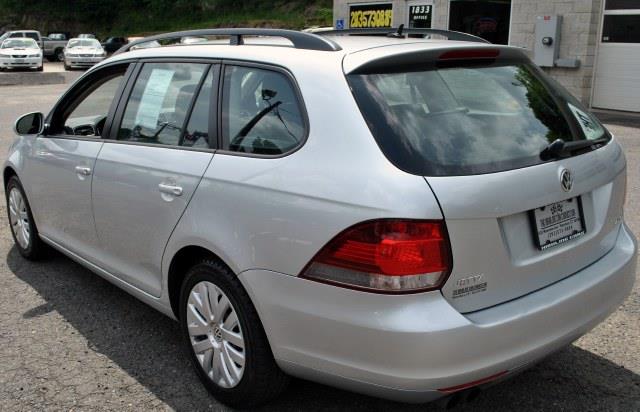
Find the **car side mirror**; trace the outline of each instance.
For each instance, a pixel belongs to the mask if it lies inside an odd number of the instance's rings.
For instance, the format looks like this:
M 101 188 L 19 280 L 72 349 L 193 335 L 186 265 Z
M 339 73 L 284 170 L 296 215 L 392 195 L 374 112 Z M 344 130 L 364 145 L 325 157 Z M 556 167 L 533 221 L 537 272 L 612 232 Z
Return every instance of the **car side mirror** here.
M 18 135 L 31 135 L 42 134 L 44 130 L 44 115 L 40 112 L 32 112 L 24 115 L 17 120 L 14 125 L 14 132 Z

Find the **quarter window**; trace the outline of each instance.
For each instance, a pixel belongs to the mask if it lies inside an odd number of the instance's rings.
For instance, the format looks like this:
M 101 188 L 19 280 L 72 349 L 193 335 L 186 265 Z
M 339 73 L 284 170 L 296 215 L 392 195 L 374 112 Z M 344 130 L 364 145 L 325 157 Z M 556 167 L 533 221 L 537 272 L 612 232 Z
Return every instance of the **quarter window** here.
M 171 145 L 180 145 L 187 115 L 202 79 L 209 66 L 205 64 L 189 63 L 147 63 L 143 67 L 139 75 L 126 107 L 121 125 L 117 135 L 118 140 L 156 144 Z
M 265 155 L 279 155 L 290 151 L 300 145 L 305 135 L 305 124 L 298 99 L 290 81 L 284 74 L 275 71 L 249 67 L 227 66 L 225 70 L 222 109 L 222 149 L 235 152 Z

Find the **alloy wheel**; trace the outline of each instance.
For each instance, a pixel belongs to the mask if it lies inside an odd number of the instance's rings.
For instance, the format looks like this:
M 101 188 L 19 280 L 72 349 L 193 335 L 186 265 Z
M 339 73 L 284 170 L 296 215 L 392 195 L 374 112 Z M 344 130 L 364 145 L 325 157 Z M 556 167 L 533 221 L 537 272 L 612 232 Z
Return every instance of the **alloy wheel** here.
M 30 227 L 29 216 L 26 203 L 19 189 L 13 186 L 9 194 L 9 208 L 10 222 L 13 233 L 17 241 L 22 248 L 26 250 L 29 246 L 30 240 Z
M 232 388 L 238 385 L 244 373 L 246 353 L 245 348 L 245 342 L 236 311 L 226 294 L 218 287 L 210 282 L 203 281 L 196 284 L 190 292 L 187 304 L 186 319 L 190 342 L 201 367 L 210 379 L 216 384 L 223 388 Z

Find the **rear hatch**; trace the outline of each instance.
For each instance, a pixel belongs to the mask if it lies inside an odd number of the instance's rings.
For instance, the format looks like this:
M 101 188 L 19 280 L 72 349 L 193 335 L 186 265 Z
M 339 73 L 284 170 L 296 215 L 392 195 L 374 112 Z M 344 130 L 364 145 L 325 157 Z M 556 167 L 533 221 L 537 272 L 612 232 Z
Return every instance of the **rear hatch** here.
M 394 56 L 393 47 L 376 58 L 361 55 L 345 62 L 345 72 L 360 108 L 378 144 L 389 160 L 402 170 L 423 176 L 440 203 L 451 244 L 453 260 L 452 272 L 441 293 L 459 312 L 472 312 L 517 298 L 565 278 L 598 260 L 613 247 L 620 227 L 625 193 L 625 159 L 620 147 L 600 123 L 573 97 L 536 67 L 518 50 L 513 48 L 467 44 L 454 47 L 419 48 L 404 46 Z

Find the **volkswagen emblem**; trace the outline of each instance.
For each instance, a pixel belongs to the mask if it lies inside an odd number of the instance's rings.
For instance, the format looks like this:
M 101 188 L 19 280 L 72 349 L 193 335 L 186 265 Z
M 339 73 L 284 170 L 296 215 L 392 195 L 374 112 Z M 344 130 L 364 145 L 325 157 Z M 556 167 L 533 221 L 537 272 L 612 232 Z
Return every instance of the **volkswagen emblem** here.
M 563 169 L 560 176 L 560 182 L 562 189 L 566 192 L 567 192 L 571 191 L 573 183 L 573 178 L 570 171 L 567 169 Z
M 222 331 L 219 326 L 215 326 L 213 330 L 213 334 L 214 340 L 218 342 L 222 341 L 223 337 Z

